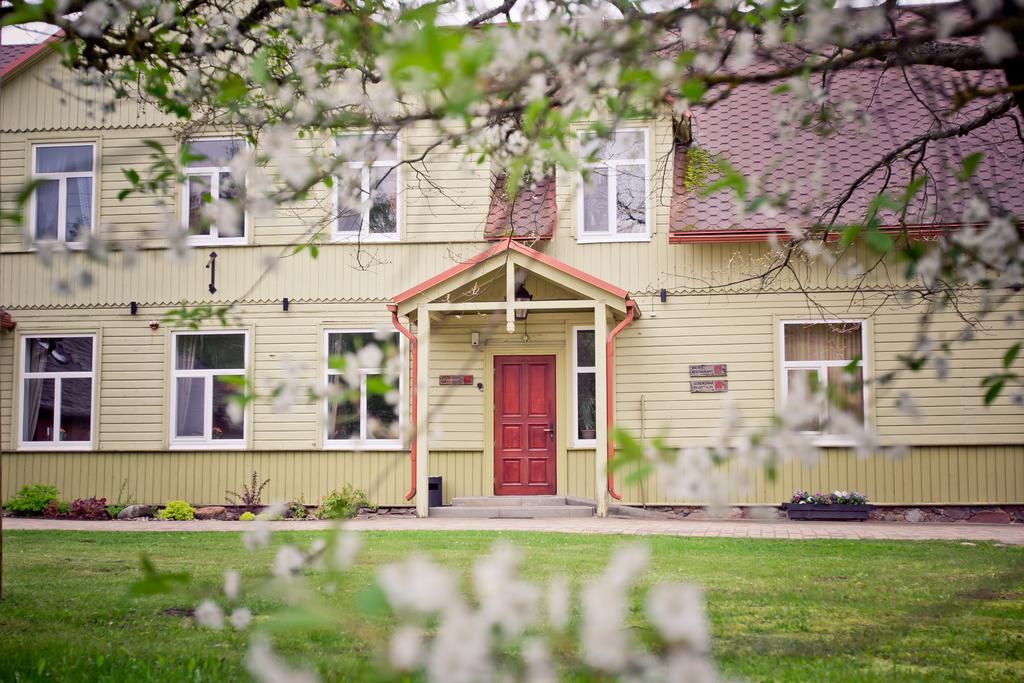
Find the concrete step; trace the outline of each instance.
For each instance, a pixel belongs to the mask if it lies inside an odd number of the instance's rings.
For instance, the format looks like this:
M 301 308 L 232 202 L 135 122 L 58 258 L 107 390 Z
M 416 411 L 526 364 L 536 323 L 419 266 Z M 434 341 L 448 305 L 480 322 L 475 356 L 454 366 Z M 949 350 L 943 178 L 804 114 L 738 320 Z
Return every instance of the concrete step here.
M 594 507 L 593 503 L 582 499 L 564 496 L 538 495 L 540 496 L 497 496 L 475 497 L 454 497 L 451 502 L 452 507 L 514 507 L 587 506 Z
M 434 507 L 429 510 L 429 517 L 446 518 L 508 519 L 557 518 L 566 518 L 593 517 L 594 509 L 589 506 L 579 505 L 556 505 L 492 506 L 464 506 Z

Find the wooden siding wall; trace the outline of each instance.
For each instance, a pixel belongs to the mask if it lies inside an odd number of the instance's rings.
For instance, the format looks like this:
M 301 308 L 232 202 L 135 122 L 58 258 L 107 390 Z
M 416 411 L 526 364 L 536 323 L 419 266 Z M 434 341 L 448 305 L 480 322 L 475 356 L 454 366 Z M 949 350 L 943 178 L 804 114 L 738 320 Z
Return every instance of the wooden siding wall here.
M 330 491 L 349 483 L 366 491 L 373 502 L 380 505 L 408 505 L 404 498 L 409 486 L 409 461 L 407 452 L 276 451 L 246 452 L 209 451 L 205 452 L 70 453 L 33 452 L 2 454 L 2 499 L 8 499 L 21 485 L 37 483 L 55 484 L 65 499 L 95 495 L 116 500 L 122 481 L 135 501 L 155 504 L 181 498 L 196 504 L 223 504 L 225 490 L 237 490 L 255 469 L 262 478 L 270 477 L 266 498 L 274 501 L 302 499 L 311 504 Z M 989 447 L 917 447 L 899 460 L 883 456 L 862 459 L 845 449 L 826 448 L 818 465 L 810 469 L 793 462 L 781 467 L 774 482 L 758 472 L 749 488 L 732 490 L 729 500 L 736 504 L 777 504 L 788 499 L 794 490 L 830 491 L 837 489 L 857 489 L 879 504 L 1003 504 L 1024 502 L 1024 448 L 1019 446 Z M 442 475 L 445 504 L 453 497 L 490 495 L 491 483 L 486 480 L 485 454 L 479 451 L 431 451 L 430 475 Z M 564 494 L 593 500 L 595 468 L 593 450 L 569 450 Z M 618 486 L 625 504 L 699 504 L 705 501 L 672 500 L 662 493 L 656 476 L 639 483 Z

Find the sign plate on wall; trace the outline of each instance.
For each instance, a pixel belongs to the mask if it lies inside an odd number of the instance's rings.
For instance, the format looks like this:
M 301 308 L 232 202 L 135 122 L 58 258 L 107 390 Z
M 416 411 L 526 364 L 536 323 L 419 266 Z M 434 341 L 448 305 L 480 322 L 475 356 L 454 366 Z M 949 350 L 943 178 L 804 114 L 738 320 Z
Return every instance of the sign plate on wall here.
M 473 375 L 440 375 L 440 385 L 472 385 L 474 377 Z
M 690 393 L 723 393 L 728 392 L 728 380 L 690 380 Z
M 727 364 L 691 364 L 689 367 L 689 377 L 715 377 L 727 375 Z

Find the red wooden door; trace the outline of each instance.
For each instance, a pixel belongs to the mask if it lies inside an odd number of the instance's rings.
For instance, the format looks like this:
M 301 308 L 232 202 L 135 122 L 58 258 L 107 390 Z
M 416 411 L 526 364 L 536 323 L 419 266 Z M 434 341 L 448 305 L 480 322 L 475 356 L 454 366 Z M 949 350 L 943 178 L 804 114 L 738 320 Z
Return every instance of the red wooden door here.
M 494 451 L 495 495 L 535 495 L 556 493 L 556 416 L 555 356 L 496 356 L 495 361 Z

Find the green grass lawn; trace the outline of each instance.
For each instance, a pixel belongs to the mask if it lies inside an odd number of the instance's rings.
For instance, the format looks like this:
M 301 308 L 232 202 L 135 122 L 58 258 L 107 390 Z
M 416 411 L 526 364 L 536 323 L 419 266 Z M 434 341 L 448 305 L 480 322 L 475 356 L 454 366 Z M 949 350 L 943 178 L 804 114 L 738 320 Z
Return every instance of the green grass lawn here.
M 650 537 L 652 568 L 644 580 L 688 580 L 706 589 L 717 662 L 726 673 L 749 680 L 824 681 L 889 680 L 1024 681 L 1024 548 L 935 542 L 792 541 Z M 163 613 L 169 608 L 194 606 L 197 596 L 218 594 L 225 566 L 241 571 L 244 585 L 263 577 L 275 551 L 244 552 L 237 533 L 70 533 L 4 532 L 5 596 L 0 605 L 0 681 L 245 681 L 240 664 L 247 636 L 230 630 L 215 632 L 191 628 L 188 618 Z M 526 552 L 528 577 L 540 578 L 558 570 L 579 583 L 599 571 L 621 536 L 467 532 L 390 532 L 364 534 L 364 550 L 351 577 L 325 598 L 343 609 L 340 621 L 328 629 L 276 632 L 273 640 L 280 653 L 314 662 L 325 680 L 377 679 L 387 622 L 367 618 L 356 605 L 376 566 L 419 549 L 462 572 L 499 537 L 510 539 Z M 129 585 L 138 578 L 140 553 L 147 553 L 162 570 L 189 571 L 193 577 L 186 593 L 130 598 Z M 281 598 L 265 595 L 250 602 L 257 628 L 268 626 Z M 285 541 L 307 545 L 317 532 L 275 533 L 275 544 Z

